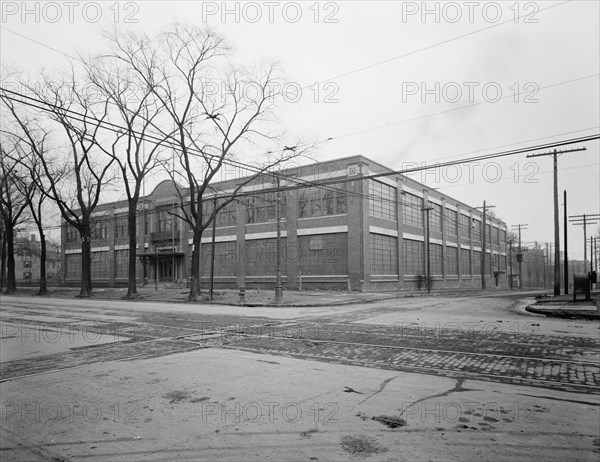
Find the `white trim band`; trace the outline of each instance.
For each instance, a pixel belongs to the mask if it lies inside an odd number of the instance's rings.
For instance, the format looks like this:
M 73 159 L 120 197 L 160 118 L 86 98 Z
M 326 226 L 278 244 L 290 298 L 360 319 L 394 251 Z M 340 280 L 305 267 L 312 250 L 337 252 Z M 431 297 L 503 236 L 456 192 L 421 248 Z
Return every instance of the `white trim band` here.
M 369 225 L 369 232 L 371 233 L 385 235 L 396 237 L 398 237 L 398 230 L 388 229 L 372 225 Z

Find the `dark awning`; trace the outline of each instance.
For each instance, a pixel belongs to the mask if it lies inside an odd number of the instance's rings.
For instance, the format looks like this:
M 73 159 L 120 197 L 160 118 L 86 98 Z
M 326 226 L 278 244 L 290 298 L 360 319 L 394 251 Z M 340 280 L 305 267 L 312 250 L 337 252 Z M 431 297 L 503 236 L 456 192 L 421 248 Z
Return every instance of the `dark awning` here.
M 185 256 L 185 253 L 181 251 L 158 251 L 156 252 L 149 252 L 139 253 L 136 255 L 140 258 L 146 257 L 150 258 L 164 256 Z

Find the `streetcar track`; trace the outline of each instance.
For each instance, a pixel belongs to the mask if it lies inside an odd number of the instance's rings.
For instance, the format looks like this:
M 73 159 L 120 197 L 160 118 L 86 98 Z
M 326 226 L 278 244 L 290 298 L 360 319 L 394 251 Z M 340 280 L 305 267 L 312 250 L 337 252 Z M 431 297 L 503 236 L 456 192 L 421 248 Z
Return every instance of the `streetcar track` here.
M 489 374 L 458 369 L 447 369 L 433 366 L 421 365 L 393 364 L 387 364 L 380 361 L 370 361 L 357 359 L 333 357 L 324 355 L 305 353 L 298 353 L 286 351 L 277 351 L 264 348 L 260 349 L 248 347 L 232 346 L 225 346 L 221 347 L 227 349 L 232 349 L 256 353 L 269 354 L 300 359 L 318 360 L 322 360 L 333 363 L 345 364 L 389 370 L 402 371 L 413 373 L 424 373 L 429 374 L 433 371 L 438 372 L 432 375 L 451 377 L 468 377 L 474 380 L 482 380 L 531 386 L 542 386 L 546 388 L 556 389 L 576 392 L 577 391 L 584 391 L 596 394 L 600 394 L 600 387 L 596 385 L 581 384 L 565 381 L 523 377 L 508 376 L 499 374 Z
M 288 340 L 294 341 L 305 342 L 333 344 L 337 344 L 353 346 L 359 346 L 394 349 L 401 350 L 424 351 L 428 351 L 436 353 L 445 353 L 458 354 L 470 356 L 485 356 L 497 358 L 509 358 L 530 360 L 552 362 L 561 362 L 569 364 L 574 364 L 596 366 L 600 366 L 600 362 L 592 362 L 546 358 L 541 358 L 532 356 L 502 355 L 490 353 L 470 352 L 429 348 L 423 348 L 392 345 L 387 345 L 356 342 L 348 342 L 329 340 L 319 340 L 308 338 L 304 338 L 281 336 L 274 336 L 256 335 L 233 332 L 248 338 Z

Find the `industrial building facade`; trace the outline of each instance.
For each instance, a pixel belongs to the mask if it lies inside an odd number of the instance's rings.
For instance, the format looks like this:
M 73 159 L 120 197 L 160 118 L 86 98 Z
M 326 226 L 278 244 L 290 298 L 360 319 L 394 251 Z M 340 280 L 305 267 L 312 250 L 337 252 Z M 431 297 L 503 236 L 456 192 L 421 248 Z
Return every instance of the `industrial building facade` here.
M 281 271 L 284 288 L 292 289 L 331 288 L 367 291 L 413 289 L 425 289 L 428 261 L 431 288 L 481 288 L 482 230 L 486 236 L 484 269 L 487 287 L 507 287 L 506 224 L 490 216 L 482 229 L 482 211 L 453 199 L 362 156 L 354 156 L 333 161 L 285 169 L 280 174 L 291 179 L 280 181 L 280 230 Z M 277 271 L 277 198 L 273 176 L 254 179 L 243 188 L 241 195 L 216 214 L 214 243 L 214 279 L 216 287 L 253 287 L 274 285 Z M 145 284 L 186 284 L 190 273 L 192 234 L 185 223 L 172 214 L 179 206 L 179 197 L 172 181 L 164 181 L 155 187 L 153 192 L 140 200 L 137 233 L 138 281 Z M 127 209 L 126 201 L 99 205 L 94 214 L 95 224 L 92 245 L 92 280 L 95 285 L 121 285 L 126 283 L 128 262 Z M 67 283 L 78 284 L 81 268 L 81 254 L 79 238 L 75 230 L 63 225 L 62 248 L 64 257 L 63 280 Z M 210 225 L 203 234 L 201 248 L 201 275 L 203 285 L 207 283 L 211 272 L 213 236 Z M 232 190 L 238 180 L 232 179 L 211 185 L 222 195 Z M 214 200 L 208 195 L 202 205 L 209 214 Z

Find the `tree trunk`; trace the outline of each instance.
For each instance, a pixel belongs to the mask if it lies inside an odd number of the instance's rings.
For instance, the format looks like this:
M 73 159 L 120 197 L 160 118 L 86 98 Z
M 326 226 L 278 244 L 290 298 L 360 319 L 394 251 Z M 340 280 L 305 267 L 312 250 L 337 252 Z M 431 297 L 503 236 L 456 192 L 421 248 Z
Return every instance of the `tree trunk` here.
M 4 287 L 6 276 L 6 234 L 3 229 L 1 237 L 2 242 L 0 252 L 1 252 L 0 257 L 0 293 Z
M 128 273 L 128 291 L 124 298 L 131 299 L 137 297 L 136 272 L 137 234 L 136 236 L 137 220 L 137 214 L 136 216 L 138 200 L 137 198 L 133 198 L 129 201 L 128 220 L 129 252 Z
M 47 289 L 46 268 L 47 249 L 46 248 L 46 240 L 41 226 L 39 226 L 40 246 L 40 283 L 39 288 L 38 295 L 46 295 L 48 291 Z
M 7 253 L 7 281 L 6 294 L 12 293 L 16 291 L 15 261 L 14 254 L 14 229 L 10 226 L 6 229 Z
M 81 288 L 78 297 L 90 297 L 92 293 L 91 272 L 91 231 L 88 224 L 81 233 L 81 239 L 82 259 Z
M 188 301 L 197 301 L 200 293 L 200 260 L 201 240 L 202 234 L 199 230 L 194 230 L 193 235 L 193 247 L 191 263 L 191 276 L 190 291 L 188 297 Z

